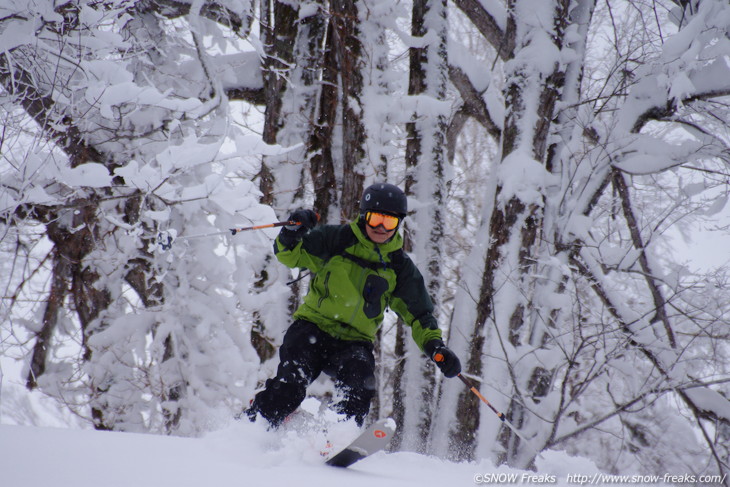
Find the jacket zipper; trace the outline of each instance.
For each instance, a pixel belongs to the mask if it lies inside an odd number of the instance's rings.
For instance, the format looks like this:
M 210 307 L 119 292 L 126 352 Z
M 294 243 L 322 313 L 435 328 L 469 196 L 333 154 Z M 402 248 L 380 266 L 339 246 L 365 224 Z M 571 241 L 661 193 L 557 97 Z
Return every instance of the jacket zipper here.
M 324 280 L 324 284 L 325 292 L 323 296 L 321 296 L 318 302 L 318 307 L 321 307 L 324 300 L 329 297 L 330 291 L 328 286 L 328 282 L 331 274 L 331 272 L 327 272 L 327 273 Z

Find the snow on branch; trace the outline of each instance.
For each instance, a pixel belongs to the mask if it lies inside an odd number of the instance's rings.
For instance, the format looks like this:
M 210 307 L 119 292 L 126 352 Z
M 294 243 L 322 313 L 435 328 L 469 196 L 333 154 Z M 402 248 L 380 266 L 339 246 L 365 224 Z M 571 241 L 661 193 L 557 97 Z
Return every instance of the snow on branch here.
M 60 116 L 56 109 L 56 103 L 51 95 L 44 95 L 37 89 L 36 82 L 32 74 L 16 64 L 11 64 L 8 52 L 0 55 L 0 82 L 9 93 L 17 96 L 28 114 L 47 132 L 58 141 L 59 147 L 67 153 L 71 160 L 71 166 L 75 167 L 88 161 L 101 162 L 108 160 L 100 151 L 86 142 L 74 122 L 67 115 L 60 120 Z
M 636 319 L 629 318 L 634 313 L 623 304 L 620 297 L 611 292 L 605 282 L 600 265 L 584 247 L 579 254 L 571 257 L 571 261 L 579 273 L 589 280 L 594 291 L 617 321 L 622 332 L 626 335 L 629 344 L 639 350 L 662 376 L 670 387 L 682 400 L 696 418 L 701 428 L 700 420 L 730 424 L 730 400 L 710 388 L 706 385 L 687 376 L 679 365 L 679 352 L 673 353 L 663 347 L 658 347 L 636 333 Z M 716 461 L 721 465 L 721 461 L 715 453 Z M 705 434 L 708 444 L 712 443 L 709 437 Z
M 253 14 L 252 10 L 253 6 L 251 0 L 242 0 L 244 1 L 232 3 L 240 8 L 236 10 L 230 8 L 231 3 L 227 2 L 222 3 L 210 1 L 204 3 L 200 9 L 200 15 L 207 19 L 229 28 L 243 39 L 249 35 L 253 18 Z M 149 3 L 154 11 L 163 16 L 170 19 L 184 16 L 189 14 L 194 2 L 171 0 L 154 0 Z
M 478 121 L 495 140 L 499 140 L 501 136 L 501 126 L 496 123 L 491 115 L 481 92 L 477 90 L 469 77 L 460 67 L 451 65 L 449 68 L 449 76 L 452 83 L 458 90 L 464 104 L 464 111 Z
M 505 61 L 509 59 L 514 49 L 514 38 L 510 42 L 505 35 L 506 12 L 500 12 L 496 14 L 487 10 L 482 3 L 477 0 L 455 0 L 455 4 L 469 19 L 479 31 L 492 45 L 498 53 L 499 56 Z
M 702 157 L 702 151 L 703 143 L 692 140 L 683 141 L 679 144 L 667 142 L 652 136 L 639 134 L 631 139 L 629 143 L 622 148 L 621 153 L 616 155 L 613 166 L 627 173 L 635 175 L 646 174 L 653 174 L 694 161 Z
M 661 54 L 657 59 L 641 67 L 636 74 L 640 81 L 633 86 L 619 116 L 620 124 L 627 132 L 638 133 L 650 120 L 667 120 L 674 116 L 681 107 L 696 102 L 730 95 L 730 67 L 725 54 L 730 47 L 730 40 L 727 36 L 727 30 L 730 26 L 730 5 L 721 1 L 704 1 L 698 4 L 698 10 L 680 30 L 663 44 Z

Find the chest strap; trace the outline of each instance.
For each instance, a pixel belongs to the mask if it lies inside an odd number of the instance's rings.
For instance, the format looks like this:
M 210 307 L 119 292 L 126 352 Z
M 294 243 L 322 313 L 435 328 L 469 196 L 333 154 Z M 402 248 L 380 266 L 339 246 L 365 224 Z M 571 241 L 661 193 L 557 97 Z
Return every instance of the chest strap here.
M 391 262 L 373 262 L 351 254 L 343 250 L 339 255 L 357 264 L 362 267 L 375 271 L 385 270 L 389 268 L 394 270 L 398 274 L 402 266 L 402 262 L 405 256 L 401 248 L 390 254 Z

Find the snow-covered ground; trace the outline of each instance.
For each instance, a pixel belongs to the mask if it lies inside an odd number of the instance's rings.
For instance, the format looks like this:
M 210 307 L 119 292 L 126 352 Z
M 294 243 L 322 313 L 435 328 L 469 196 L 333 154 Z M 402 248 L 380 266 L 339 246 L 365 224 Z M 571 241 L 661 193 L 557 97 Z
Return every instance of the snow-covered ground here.
M 496 467 L 488 460 L 457 463 L 409 452 L 377 453 L 346 469 L 325 466 L 323 452 L 336 453 L 358 434 L 355 424 L 335 422 L 334 414 L 312 398 L 304 401 L 299 416 L 277 431 L 267 431 L 262 422 L 236 421 L 223 412 L 203 438 L 186 438 L 129 433 L 96 431 L 40 393 L 27 391 L 18 379 L 20 369 L 6 357 L 1 370 L 7 374 L 0 382 L 0 487 L 273 487 L 297 486 L 304 487 L 453 487 L 476 485 L 537 485 L 572 486 L 584 484 L 645 485 L 672 485 L 676 479 L 650 478 L 631 474 L 609 475 L 599 470 L 592 461 L 557 451 L 544 452 L 537 460 L 537 472 L 521 471 L 504 466 Z
M 320 455 L 317 435 L 307 438 L 293 432 L 268 432 L 260 425 L 243 421 L 234 423 L 218 431 L 197 439 L 61 428 L 0 425 L 0 485 L 7 487 L 159 487 L 249 486 L 356 487 L 460 486 L 498 484 L 528 485 L 546 483 L 552 485 L 575 485 L 568 481 L 568 475 L 594 475 L 598 472 L 591 462 L 556 452 L 548 452 L 538 462 L 539 473 L 520 471 L 503 467 L 495 468 L 490 462 L 466 463 L 453 463 L 413 453 L 378 453 L 346 469 L 325 466 Z
M 91 430 L 75 417 L 58 409 L 52 401 L 37 392 L 30 393 L 6 374 L 0 392 L 0 487 L 225 487 L 283 487 L 287 486 L 314 487 L 377 487 L 500 485 L 575 485 L 579 475 L 592 476 L 600 473 L 592 462 L 560 452 L 544 452 L 538 463 L 538 473 L 493 466 L 491 462 L 456 463 L 408 452 L 388 453 L 380 452 L 346 469 L 325 466 L 321 453 L 330 440 L 333 454 L 357 435 L 356 425 L 330 422 L 326 436 L 316 421 L 306 417 L 275 432 L 269 431 L 260 423 L 221 418 L 214 431 L 201 438 L 185 438 Z M 318 402 L 309 398 L 301 407 L 306 411 L 316 415 Z M 6 359 L 4 372 L 17 372 Z M 332 420 L 325 413 L 320 422 Z
M 544 452 L 537 460 L 537 472 L 521 471 L 504 466 L 496 467 L 488 460 L 457 463 L 409 452 L 377 453 L 346 469 L 325 466 L 323 452 L 336 453 L 359 433 L 355 424 L 336 422 L 333 413 L 311 398 L 302 403 L 302 412 L 278 431 L 267 431 L 262 422 L 236 421 L 225 413 L 218 418 L 212 431 L 201 438 L 186 438 L 140 434 L 94 431 L 78 418 L 58 408 L 51 400 L 36 392 L 29 392 L 17 381 L 3 381 L 0 393 L 0 487 L 282 487 L 289 486 L 312 487 L 453 487 L 476 485 L 550 485 L 554 486 L 597 485 L 699 485 L 682 479 L 643 476 L 626 473 L 610 475 L 600 471 L 592 461 L 557 451 Z M 716 481 L 704 485 L 722 485 Z

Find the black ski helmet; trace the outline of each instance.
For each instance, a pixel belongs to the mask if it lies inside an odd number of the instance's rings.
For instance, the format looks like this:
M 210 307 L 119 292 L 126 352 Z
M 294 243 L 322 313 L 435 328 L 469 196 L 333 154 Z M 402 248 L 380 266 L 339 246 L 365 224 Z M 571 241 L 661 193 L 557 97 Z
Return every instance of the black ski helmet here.
M 404 192 L 396 186 L 388 183 L 375 183 L 366 188 L 363 193 L 360 202 L 360 209 L 362 214 L 368 211 L 382 212 L 392 214 L 402 218 L 406 216 L 407 212 L 407 198 Z

